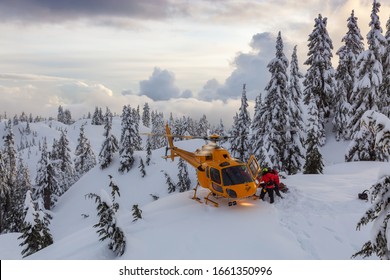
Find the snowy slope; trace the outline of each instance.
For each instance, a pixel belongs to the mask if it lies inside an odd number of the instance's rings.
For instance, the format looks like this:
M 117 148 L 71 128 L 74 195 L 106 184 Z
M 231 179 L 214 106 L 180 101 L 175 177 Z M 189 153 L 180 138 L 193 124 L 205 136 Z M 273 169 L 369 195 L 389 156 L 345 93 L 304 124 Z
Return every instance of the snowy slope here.
M 54 240 L 54 244 L 27 258 L 30 259 L 90 259 L 94 260 L 121 259 L 257 259 L 305 260 L 316 259 L 341 260 L 349 259 L 369 238 L 370 227 L 366 227 L 361 231 L 356 231 L 357 222 L 368 207 L 368 203 L 357 199 L 357 194 L 376 182 L 379 172 L 384 168 L 390 169 L 389 163 L 371 162 L 343 163 L 343 157 L 347 143 L 339 143 L 330 138 L 323 150 L 326 167 L 323 175 L 294 175 L 282 180 L 291 190 L 282 201 L 277 198 L 274 204 L 253 199 L 242 200 L 236 207 L 228 207 L 222 199 L 218 208 L 191 200 L 194 191 L 169 194 L 162 171 L 168 172 L 173 180 L 177 179 L 177 162 L 167 161 L 161 158 L 165 153 L 165 148 L 153 151 L 151 165 L 146 168 L 147 177 L 142 178 L 137 167 L 139 162 L 138 158 L 132 170 L 126 174 L 118 173 L 118 157 L 109 168 L 102 170 L 96 167 L 84 176 L 61 197 L 58 204 L 53 210 L 53 219 L 50 227 Z M 98 241 L 96 230 L 93 226 L 97 220 L 94 200 L 86 199 L 85 195 L 91 192 L 100 195 L 103 189 L 109 193 L 109 180 L 108 175 L 112 175 L 120 189 L 118 223 L 125 232 L 127 244 L 126 253 L 118 259 L 107 247 L 107 243 Z M 0 235 L 0 259 L 21 259 L 18 233 Z M 50 127 L 44 123 L 32 124 L 40 137 L 47 136 L 50 148 L 52 138 L 60 136 L 56 128 L 64 125 L 54 122 Z M 102 127 L 87 124 L 85 131 L 98 155 L 102 139 Z M 68 127 L 68 135 L 73 152 L 76 144 L 80 125 L 84 122 L 80 121 Z M 193 151 L 204 143 L 203 139 L 177 142 L 180 147 Z M 35 150 L 30 153 L 30 160 L 26 150 L 22 154 L 33 171 L 40 154 Z M 131 207 L 137 203 L 142 211 L 143 219 L 132 223 Z M 114 119 L 114 133 L 119 137 L 120 127 L 120 119 Z M 192 183 L 195 187 L 196 179 L 194 170 L 190 169 Z M 208 193 L 203 189 L 199 194 L 201 198 Z M 145 152 L 136 152 L 137 156 L 145 157 Z M 155 202 L 150 194 L 160 196 Z

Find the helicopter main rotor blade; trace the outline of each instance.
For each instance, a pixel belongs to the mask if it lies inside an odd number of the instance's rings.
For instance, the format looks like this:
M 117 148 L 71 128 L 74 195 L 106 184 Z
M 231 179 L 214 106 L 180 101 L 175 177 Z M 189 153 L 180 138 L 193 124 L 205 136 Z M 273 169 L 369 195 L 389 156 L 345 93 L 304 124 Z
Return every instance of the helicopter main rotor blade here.
M 181 138 L 188 139 L 204 139 L 208 137 L 200 136 L 193 136 L 183 135 L 171 134 L 167 134 L 149 133 L 140 133 L 140 135 L 156 136 L 165 137 Z

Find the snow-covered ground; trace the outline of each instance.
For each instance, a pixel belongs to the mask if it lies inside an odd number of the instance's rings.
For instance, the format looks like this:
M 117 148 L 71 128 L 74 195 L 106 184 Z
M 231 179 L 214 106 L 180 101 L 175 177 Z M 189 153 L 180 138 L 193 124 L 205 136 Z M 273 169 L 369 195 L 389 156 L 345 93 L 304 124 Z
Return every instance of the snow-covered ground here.
M 102 170 L 96 167 L 84 176 L 63 195 L 54 209 L 50 228 L 55 243 L 25 259 L 42 260 L 212 260 L 349 260 L 370 237 L 370 226 L 364 228 L 360 231 L 356 231 L 356 225 L 370 204 L 358 199 L 357 195 L 376 182 L 383 169 L 390 170 L 390 164 L 381 162 L 360 162 L 344 163 L 344 154 L 348 143 L 337 142 L 330 136 L 322 152 L 326 164 L 323 175 L 308 175 L 298 174 L 281 180 L 291 189 L 282 200 L 277 197 L 274 204 L 270 204 L 266 201 L 248 199 L 240 201 L 237 206 L 229 207 L 225 201 L 221 199 L 219 208 L 192 200 L 193 191 L 168 194 L 163 171 L 167 172 L 175 181 L 177 177 L 177 162 L 167 161 L 161 158 L 165 153 L 165 148 L 153 151 L 151 165 L 146 167 L 146 177 L 142 178 L 138 168 L 139 158 L 130 172 L 122 175 L 118 171 L 118 157 L 109 168 Z M 97 220 L 95 202 L 84 196 L 89 193 L 101 194 L 102 190 L 109 192 L 109 179 L 108 175 L 112 175 L 120 189 L 118 223 L 125 232 L 127 245 L 124 255 L 118 258 L 108 249 L 106 242 L 100 242 L 94 226 Z M 19 233 L 0 235 L 0 260 L 22 260 Z M 48 123 L 31 124 L 31 129 L 37 132 L 38 138 L 46 136 L 50 148 L 52 139 L 60 135 L 56 128 L 65 126 L 55 121 Z M 97 154 L 103 139 L 101 126 L 94 126 L 87 124 L 85 131 Z M 21 153 L 34 175 L 39 154 L 36 147 Z M 79 121 L 67 127 L 72 153 L 76 145 L 80 126 L 84 121 Z M 204 140 L 188 140 L 176 143 L 192 152 L 203 144 Z M 133 222 L 131 207 L 137 203 L 142 211 L 143 219 Z M 120 120 L 114 119 L 113 131 L 118 137 L 120 132 Z M 196 184 L 195 171 L 190 169 L 192 184 Z M 20 134 L 15 126 L 16 145 L 20 142 Z M 198 194 L 201 198 L 208 193 L 204 189 Z M 136 155 L 145 158 L 145 152 L 137 152 Z M 158 200 L 154 200 L 151 195 L 159 196 Z M 0 132 L 4 131 L 1 123 Z

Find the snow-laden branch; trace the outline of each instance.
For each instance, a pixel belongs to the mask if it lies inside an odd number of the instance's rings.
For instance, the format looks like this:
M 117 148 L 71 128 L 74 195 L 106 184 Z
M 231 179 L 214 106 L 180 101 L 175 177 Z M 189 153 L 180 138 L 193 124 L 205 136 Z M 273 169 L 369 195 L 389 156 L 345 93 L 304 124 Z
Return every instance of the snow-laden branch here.
M 345 157 L 346 161 L 372 160 L 375 161 L 384 161 L 389 160 L 390 152 L 390 119 L 382 114 L 372 110 L 367 110 L 363 115 L 360 121 L 360 128 L 349 146 Z

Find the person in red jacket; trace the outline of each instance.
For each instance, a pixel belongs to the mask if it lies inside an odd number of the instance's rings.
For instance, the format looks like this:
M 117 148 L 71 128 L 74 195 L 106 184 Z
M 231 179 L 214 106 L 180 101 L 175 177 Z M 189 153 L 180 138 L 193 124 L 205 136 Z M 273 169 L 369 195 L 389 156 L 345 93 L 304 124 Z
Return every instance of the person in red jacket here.
M 275 175 L 267 168 L 263 168 L 262 173 L 262 181 L 264 184 L 265 185 L 262 190 L 260 195 L 260 199 L 264 200 L 265 194 L 268 193 L 270 200 L 270 204 L 274 203 L 274 201 Z
M 280 193 L 280 180 L 278 172 L 276 168 L 275 167 L 271 170 L 270 170 L 275 176 L 274 181 L 275 189 L 274 189 L 277 196 L 278 196 L 283 199 L 283 198 Z

